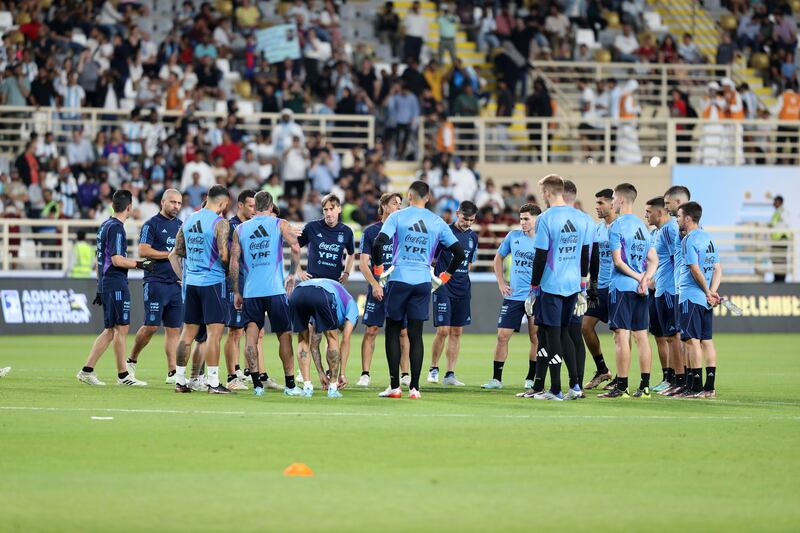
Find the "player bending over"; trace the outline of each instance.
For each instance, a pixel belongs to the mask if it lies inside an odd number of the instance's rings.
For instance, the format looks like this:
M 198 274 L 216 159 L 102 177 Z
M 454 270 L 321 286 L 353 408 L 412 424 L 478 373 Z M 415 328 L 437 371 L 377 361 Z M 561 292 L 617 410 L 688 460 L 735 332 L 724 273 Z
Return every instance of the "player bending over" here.
M 385 289 L 386 309 L 386 351 L 390 377 L 390 386 L 378 396 L 393 398 L 401 398 L 399 367 L 400 363 L 400 336 L 404 321 L 407 321 L 411 378 L 409 389 L 409 398 L 420 399 L 419 381 L 424 355 L 424 348 L 422 334 L 423 324 L 428 318 L 431 293 L 431 277 L 430 266 L 435 250 L 440 241 L 452 254 L 452 259 L 445 272 L 440 275 L 441 283 L 446 285 L 467 256 L 449 226 L 440 218 L 424 207 L 430 199 L 429 186 L 423 181 L 414 181 L 407 192 L 408 207 L 391 214 L 387 219 L 373 245 L 372 252 L 373 274 L 379 278 L 383 271 L 383 247 L 393 238 L 396 251 L 393 261 L 393 270 L 390 275 Z
M 315 331 L 325 335 L 327 343 L 326 357 L 331 377 L 329 381 L 319 356 L 313 359 L 322 384 L 327 387 L 328 398 L 338 398 L 342 396 L 338 389 L 342 388 L 347 382 L 345 375 L 347 361 L 349 356 L 351 334 L 357 324 L 358 316 L 358 308 L 356 302 L 341 283 L 327 279 L 310 279 L 299 284 L 292 292 L 289 301 L 294 332 L 298 334 L 298 357 L 300 361 L 302 373 L 306 380 L 303 385 L 303 396 L 308 397 L 313 396 L 313 385 L 310 379 L 310 358 L 313 354 L 310 349 L 309 340 L 309 325 L 313 325 Z M 340 341 L 338 331 L 343 333 Z

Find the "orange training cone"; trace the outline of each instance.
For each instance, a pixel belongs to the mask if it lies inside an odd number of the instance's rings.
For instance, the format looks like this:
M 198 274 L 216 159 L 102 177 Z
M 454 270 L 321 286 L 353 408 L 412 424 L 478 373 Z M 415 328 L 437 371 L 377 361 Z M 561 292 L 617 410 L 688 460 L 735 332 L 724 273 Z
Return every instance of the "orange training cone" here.
M 291 463 L 283 472 L 285 476 L 298 477 L 310 477 L 314 475 L 313 471 L 309 466 L 303 463 Z

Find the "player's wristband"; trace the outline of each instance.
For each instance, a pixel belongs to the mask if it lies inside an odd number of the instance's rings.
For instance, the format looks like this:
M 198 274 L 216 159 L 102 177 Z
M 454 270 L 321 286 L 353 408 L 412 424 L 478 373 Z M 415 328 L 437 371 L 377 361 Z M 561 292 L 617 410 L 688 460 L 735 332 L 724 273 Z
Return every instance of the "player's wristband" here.
M 444 271 L 446 272 L 442 272 L 439 276 L 440 281 L 441 279 L 442 284 L 445 284 L 449 282 L 452 277 L 451 273 Z
M 137 260 L 136 263 L 136 268 L 142 270 L 144 269 L 144 261 L 142 260 Z
M 585 292 L 587 289 L 587 285 L 588 285 L 586 281 L 581 281 L 580 286 L 581 292 Z
M 382 265 L 378 265 L 373 267 L 373 274 L 378 278 L 383 274 L 384 270 L 384 266 Z

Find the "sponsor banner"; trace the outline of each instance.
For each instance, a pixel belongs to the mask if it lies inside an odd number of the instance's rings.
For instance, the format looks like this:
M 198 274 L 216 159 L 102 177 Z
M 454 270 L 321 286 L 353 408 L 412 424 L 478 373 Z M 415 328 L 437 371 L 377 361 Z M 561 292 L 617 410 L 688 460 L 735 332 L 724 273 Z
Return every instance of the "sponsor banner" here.
M 0 280 L 0 302 L 2 309 L 0 316 L 0 335 L 19 334 L 98 334 L 103 328 L 102 307 L 91 305 L 95 292 L 96 282 L 90 279 L 41 279 L 7 278 Z M 763 333 L 794 333 L 800 331 L 800 284 L 723 283 L 720 292 L 743 310 L 743 317 L 734 317 L 725 308 L 715 308 L 714 332 Z M 502 300 L 495 282 L 481 281 L 484 276 L 474 276 L 472 286 L 471 325 L 465 328 L 465 333 L 494 333 Z M 132 299 L 131 334 L 141 326 L 144 314 L 143 285 L 140 280 L 130 280 L 130 290 Z M 358 302 L 361 315 L 366 301 L 367 284 L 361 280 L 348 283 L 348 288 Z M 433 309 L 425 331 L 433 332 L 433 313 L 437 310 Z M 363 332 L 363 325 L 359 325 L 356 331 Z

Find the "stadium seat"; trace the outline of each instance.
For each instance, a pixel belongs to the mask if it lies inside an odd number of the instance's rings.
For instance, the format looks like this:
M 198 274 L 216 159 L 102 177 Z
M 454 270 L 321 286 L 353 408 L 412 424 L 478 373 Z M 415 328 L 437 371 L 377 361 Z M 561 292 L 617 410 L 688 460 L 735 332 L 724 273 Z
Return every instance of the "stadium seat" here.
M 643 18 L 646 26 L 649 30 L 655 33 L 660 34 L 668 32 L 669 28 L 663 24 L 660 13 L 653 11 L 643 13 Z

